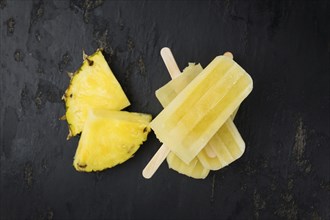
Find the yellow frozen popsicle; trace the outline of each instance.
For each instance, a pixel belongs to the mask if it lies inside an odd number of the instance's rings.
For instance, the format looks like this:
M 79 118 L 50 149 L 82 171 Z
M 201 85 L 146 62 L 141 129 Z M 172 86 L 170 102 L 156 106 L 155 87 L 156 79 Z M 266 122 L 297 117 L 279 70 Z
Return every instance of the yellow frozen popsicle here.
M 212 170 L 217 170 L 222 168 L 228 165 L 236 160 L 242 156 L 245 150 L 245 144 L 235 125 L 231 119 L 228 119 L 207 144 L 201 151 L 197 156 L 199 160 L 205 168 Z M 216 155 L 216 157 L 210 157 L 207 151 L 208 149 L 212 149 L 212 150 Z
M 170 168 L 180 173 L 196 179 L 202 179 L 206 178 L 210 170 L 203 167 L 203 166 L 200 162 L 196 156 L 189 164 L 187 164 L 185 163 L 172 152 L 170 152 L 167 157 L 167 162 Z
M 179 71 L 170 74 L 174 79 L 158 90 L 156 91 L 156 95 L 158 99 L 162 99 L 161 104 L 165 106 L 174 99 L 181 90 L 194 78 L 203 70 L 200 64 L 196 65 L 190 62 L 188 66 L 183 71 L 181 75 Z M 169 168 L 174 170 L 181 174 L 197 179 L 204 179 L 208 174 L 210 170 L 203 167 L 198 158 L 195 158 L 188 164 L 185 163 L 172 152 L 170 152 L 167 157 L 167 161 Z M 159 97 L 157 96 L 157 92 L 159 92 Z M 169 50 L 167 53 L 171 53 Z
M 156 90 L 155 94 L 157 98 L 163 107 L 167 106 L 191 81 L 200 73 L 201 73 L 203 69 L 200 64 L 189 63 L 187 67 L 182 71 L 182 73 L 157 90 Z
M 240 66 L 231 59 L 225 56 L 218 56 L 176 96 L 160 114 L 151 122 L 151 126 L 157 137 L 177 155 L 182 160 L 188 164 L 206 145 L 212 137 L 226 121 L 239 105 L 252 90 L 252 79 Z
M 245 145 L 244 141 L 238 131 L 232 120 L 235 117 L 232 115 L 217 132 L 206 145 L 197 156 L 202 165 L 207 169 L 213 170 L 217 170 L 227 165 L 241 157 L 245 149 Z M 156 91 L 156 96 L 162 105 L 164 108 L 188 85 L 192 79 L 194 79 L 202 70 L 200 64 L 196 65 L 192 63 L 188 63 L 190 64 L 185 68 L 180 76 L 172 80 L 162 87 Z M 185 169 L 184 165 L 177 165 L 173 167 L 180 169 L 180 168 Z M 170 164 L 171 160 L 167 160 L 169 167 L 174 166 Z M 178 164 L 180 159 L 178 158 L 174 161 Z M 182 160 L 181 163 L 185 163 Z

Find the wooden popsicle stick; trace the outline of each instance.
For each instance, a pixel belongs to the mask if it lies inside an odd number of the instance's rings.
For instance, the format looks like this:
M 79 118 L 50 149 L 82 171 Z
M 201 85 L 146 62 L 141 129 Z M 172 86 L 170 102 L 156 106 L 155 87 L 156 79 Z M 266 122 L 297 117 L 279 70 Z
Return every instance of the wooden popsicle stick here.
M 205 149 L 207 156 L 211 158 L 215 158 L 217 156 L 213 149 L 214 148 L 207 147 L 203 148 Z
M 147 179 L 151 178 L 166 158 L 170 151 L 170 150 L 167 146 L 163 144 L 149 162 L 146 166 L 142 172 L 143 177 Z M 161 49 L 160 53 L 163 60 L 172 79 L 176 78 L 181 72 L 177 65 L 173 55 L 170 49 L 166 47 L 165 47 Z
M 146 166 L 142 172 L 143 177 L 147 179 L 150 179 L 160 166 L 162 163 L 166 158 L 170 151 L 170 150 L 167 146 L 163 144 L 149 162 Z M 172 79 L 173 79 L 179 76 L 181 72 L 177 65 L 177 64 L 172 53 L 170 49 L 166 47 L 165 47 L 161 49 L 160 53 L 163 60 Z M 206 152 L 208 156 L 212 158 L 216 157 L 216 153 L 211 148 L 206 151 Z M 233 57 L 232 53 L 228 52 L 227 52 L 223 55 L 233 59 Z
M 223 55 L 228 57 L 229 58 L 233 59 L 234 58 L 232 53 L 227 51 L 227 53 L 226 51 Z
M 166 158 L 170 151 L 170 150 L 167 146 L 163 144 L 149 162 L 144 169 L 142 173 L 143 177 L 147 179 L 151 178 L 153 175 L 157 170 L 162 163 Z
M 162 58 L 169 73 L 172 79 L 176 78 L 181 72 L 177 65 L 177 64 L 171 51 L 168 47 L 165 47 L 161 49 L 160 53 Z

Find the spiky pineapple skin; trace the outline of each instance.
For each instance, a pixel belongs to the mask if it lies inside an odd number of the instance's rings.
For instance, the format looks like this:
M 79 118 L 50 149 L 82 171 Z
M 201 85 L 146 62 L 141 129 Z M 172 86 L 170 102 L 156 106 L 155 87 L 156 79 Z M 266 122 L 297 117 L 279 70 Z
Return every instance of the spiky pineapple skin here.
M 99 171 L 113 167 L 126 161 L 132 157 L 139 148 L 142 143 L 147 139 L 147 136 L 150 131 L 149 123 L 151 120 L 151 116 L 146 114 L 136 113 L 132 113 L 123 111 L 95 110 L 94 111 L 90 111 L 81 136 L 74 160 L 73 165 L 77 171 L 82 171 L 86 172 Z
M 63 97 L 66 107 L 66 117 L 69 127 L 69 134 L 68 138 L 75 136 L 81 132 L 87 117 L 88 111 L 93 108 L 102 109 L 120 110 L 130 105 L 130 103 L 118 81 L 113 74 L 104 57 L 101 50 L 98 50 L 90 56 L 85 56 L 82 66 L 71 76 L 70 84 Z

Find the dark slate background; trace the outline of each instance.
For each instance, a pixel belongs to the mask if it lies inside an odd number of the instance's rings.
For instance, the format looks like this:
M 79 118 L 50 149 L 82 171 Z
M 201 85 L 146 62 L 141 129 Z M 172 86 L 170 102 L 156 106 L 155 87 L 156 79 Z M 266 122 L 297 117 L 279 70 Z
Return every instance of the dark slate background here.
M 330 12 L 329 1 L 251 1 L 235 0 L 213 1 L 171 1 L 167 2 L 82 0 L 56 1 L 0 0 L 1 92 L 1 156 L 0 219 L 223 219 L 330 219 L 330 88 Z M 181 69 L 190 61 L 200 62 L 205 67 L 215 56 L 231 50 L 236 60 L 249 72 L 254 80 L 254 90 L 242 105 L 235 121 L 246 143 L 246 152 L 237 162 L 217 172 L 213 172 L 204 180 L 194 180 L 169 170 L 165 162 L 151 180 L 142 179 L 141 171 L 160 145 L 153 133 L 132 159 L 120 166 L 98 173 L 79 173 L 71 166 L 79 137 L 66 141 L 68 130 L 66 123 L 57 119 L 65 113 L 61 97 L 69 82 L 66 72 L 76 70 L 82 62 L 82 49 L 90 54 L 99 47 L 104 47 L 106 58 L 132 103 L 128 110 L 157 114 L 162 110 L 153 92 L 170 79 L 158 52 L 165 46 L 171 47 Z

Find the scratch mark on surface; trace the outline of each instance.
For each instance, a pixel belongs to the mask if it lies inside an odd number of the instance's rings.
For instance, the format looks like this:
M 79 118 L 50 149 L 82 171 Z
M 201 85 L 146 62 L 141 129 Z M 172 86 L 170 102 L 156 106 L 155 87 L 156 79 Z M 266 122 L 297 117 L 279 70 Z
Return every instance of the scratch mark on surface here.
M 297 129 L 296 129 L 294 146 L 293 147 L 293 152 L 297 161 L 301 161 L 302 158 L 305 150 L 306 142 L 306 131 L 304 128 L 302 119 L 300 117 L 298 124 L 299 122 Z
M 265 208 L 266 204 L 266 202 L 262 199 L 260 194 L 256 192 L 258 191 L 255 188 L 253 196 L 253 202 L 255 210 L 255 215 L 256 219 L 259 219 L 259 211 Z
M 298 219 L 298 207 L 296 203 L 293 198 L 292 194 L 290 193 L 284 193 L 286 194 L 281 194 L 281 197 L 284 202 L 281 202 L 279 209 L 278 209 L 273 213 L 276 215 L 282 218 L 291 219 L 296 220 L 294 219 Z
M 308 174 L 311 172 L 312 168 L 312 167 L 311 163 L 307 160 L 306 161 L 305 152 L 305 148 L 307 140 L 307 131 L 301 118 L 299 118 L 298 123 L 298 125 L 296 129 L 293 148 L 293 155 L 296 162 L 296 165 L 301 172 L 306 172 L 304 173 Z
M 33 182 L 33 169 L 32 164 L 31 162 L 27 162 L 24 167 L 24 181 L 28 189 L 31 189 Z
M 15 23 L 16 25 L 15 19 L 12 17 L 8 19 L 6 23 L 7 23 L 7 34 L 8 36 L 12 36 L 14 32 L 15 28 Z

